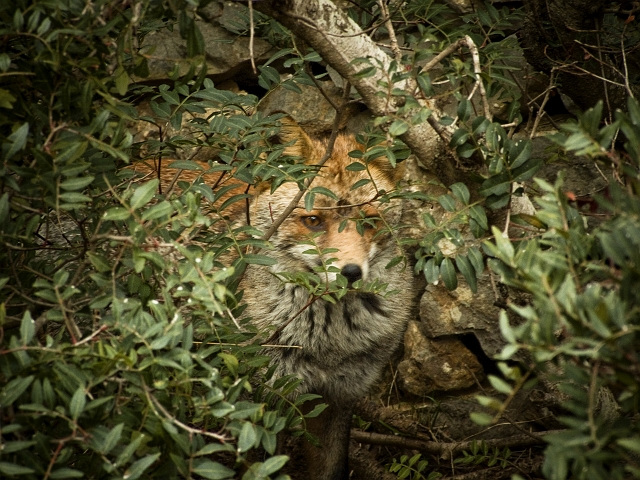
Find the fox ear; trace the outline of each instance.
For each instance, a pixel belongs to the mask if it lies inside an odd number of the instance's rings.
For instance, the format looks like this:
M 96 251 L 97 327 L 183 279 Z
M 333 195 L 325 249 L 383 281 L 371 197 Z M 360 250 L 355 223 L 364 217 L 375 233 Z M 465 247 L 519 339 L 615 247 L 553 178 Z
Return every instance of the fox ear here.
M 303 158 L 305 163 L 313 160 L 314 147 L 311 139 L 291 116 L 287 115 L 280 119 L 281 127 L 280 131 L 275 138 L 276 142 L 283 144 L 287 144 L 292 143 L 292 145 L 287 146 L 284 153 L 287 155 L 296 156 Z

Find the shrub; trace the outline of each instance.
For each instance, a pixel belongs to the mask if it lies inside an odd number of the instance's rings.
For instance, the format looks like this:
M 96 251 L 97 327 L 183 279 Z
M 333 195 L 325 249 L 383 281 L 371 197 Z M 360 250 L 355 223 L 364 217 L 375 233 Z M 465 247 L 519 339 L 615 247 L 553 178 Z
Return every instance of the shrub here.
M 567 430 L 545 437 L 548 442 L 543 470 L 547 478 L 618 479 L 640 476 L 637 454 L 640 450 L 637 422 L 640 388 L 638 351 L 640 347 L 639 325 L 640 319 L 638 288 L 640 277 L 640 150 L 640 109 L 636 100 L 630 97 L 627 113 L 618 112 L 614 123 L 601 128 L 602 103 L 581 116 L 579 122 L 566 124 L 554 140 L 565 150 L 612 167 L 607 190 L 597 195 L 585 210 L 572 199 L 572 193 L 564 190 L 561 175 L 554 184 L 536 179 L 539 195 L 535 198 L 539 208 L 533 224 L 540 226 L 539 233 L 521 241 L 511 241 L 494 228 L 494 241 L 484 244 L 493 259 L 488 263 L 505 284 L 531 294 L 531 302 L 526 305 L 509 305 L 522 320 L 512 326 L 504 313 L 500 319 L 501 332 L 508 343 L 500 355 L 503 361 L 511 360 L 518 350 L 526 351 L 542 378 L 555 385 L 562 399 L 563 415 L 559 418 Z M 519 370 L 505 367 L 505 371 L 517 385 L 512 387 L 494 378 L 494 383 L 502 392 L 510 395 L 523 384 Z M 502 409 L 501 403 L 484 397 L 483 403 Z M 594 212 L 602 219 L 593 228 Z M 480 421 L 490 421 L 490 417 L 481 417 Z M 612 145 L 617 136 L 618 145 Z
M 216 148 L 236 161 L 232 174 L 250 183 L 257 170 L 270 175 L 270 160 L 278 161 L 278 148 L 272 149 L 269 161 L 256 162 L 266 147 L 257 140 L 272 137 L 277 119 L 246 115 L 244 108 L 254 106 L 257 98 L 220 91 L 200 77 L 196 62 L 191 77 L 176 78 L 173 86 L 150 87 L 130 82 L 134 75 L 145 77 L 147 59 L 136 50 L 141 34 L 178 24 L 183 32 L 192 31 L 193 19 L 180 1 L 175 12 L 163 10 L 158 4 L 100 1 L 88 5 L 84 2 L 17 1 L 0 5 L 0 22 L 6 48 L 0 56 L 0 136 L 3 144 L 0 183 L 0 281 L 1 383 L 2 445 L 0 475 L 27 478 L 161 478 L 174 477 L 233 478 L 240 467 L 248 478 L 274 478 L 288 457 L 275 456 L 276 433 L 299 421 L 297 405 L 283 398 L 296 384 L 286 379 L 269 393 L 282 405 L 254 400 L 249 380 L 267 363 L 251 343 L 252 331 L 234 325 L 237 304 L 232 283 L 243 262 L 264 262 L 262 255 L 241 256 L 232 267 L 222 268 L 221 258 L 234 247 L 239 254 L 250 241 L 242 228 L 231 228 L 220 215 L 205 210 L 218 196 L 199 179 L 163 195 L 156 179 L 142 182 L 121 166 L 144 155 L 155 160 L 194 147 Z M 183 119 L 193 127 L 175 135 L 136 142 L 131 124 L 149 122 L 163 131 L 165 125 L 181 126 Z M 133 101 L 147 96 L 155 117 L 141 115 Z M 196 118 L 208 110 L 214 112 L 215 122 Z M 189 40 L 196 54 L 198 35 Z M 212 170 L 232 170 L 223 162 Z M 256 450 L 270 454 L 264 463 Z

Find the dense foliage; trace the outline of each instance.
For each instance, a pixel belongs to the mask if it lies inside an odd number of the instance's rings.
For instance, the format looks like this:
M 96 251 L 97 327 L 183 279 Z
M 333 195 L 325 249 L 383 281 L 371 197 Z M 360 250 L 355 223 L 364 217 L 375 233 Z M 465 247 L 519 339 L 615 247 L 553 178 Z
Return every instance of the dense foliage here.
M 268 244 L 254 228 L 229 225 L 224 211 L 247 199 L 244 193 L 227 198 L 224 183 L 212 189 L 201 177 L 214 172 L 253 185 L 258 179 L 302 182 L 313 173 L 283 154 L 284 146 L 273 142 L 280 116 L 258 114 L 259 96 L 219 90 L 205 74 L 202 36 L 197 27 L 199 2 L 14 0 L 0 4 L 0 159 L 0 476 L 30 478 L 276 478 L 288 458 L 275 453 L 277 433 L 303 424 L 299 405 L 308 398 L 287 396 L 297 387 L 295 378 L 264 383 L 270 372 L 249 325 L 242 323 L 236 282 L 246 263 L 269 264 Z M 392 8 L 393 26 L 404 43 L 403 76 L 414 78 L 417 92 L 393 92 L 393 77 L 381 93 L 406 96 L 405 106 L 416 110 L 412 122 L 424 122 L 431 112 L 420 101 L 425 98 L 455 99 L 455 107 L 441 121 L 454 132 L 448 145 L 469 180 L 450 185 L 445 193 L 431 197 L 421 184 L 405 197 L 439 205 L 446 215 L 423 214 L 424 237 L 398 240 L 414 248 L 417 274 L 454 290 L 462 277 L 474 291 L 488 255 L 490 266 L 504 284 L 531 294 L 529 304 L 508 306 L 522 319 L 511 326 L 505 313 L 499 327 L 508 345 L 501 354 L 503 377 L 491 377 L 492 386 L 508 400 L 535 376 L 557 387 L 564 399 L 564 432 L 548 438 L 544 474 L 551 479 L 640 477 L 637 415 L 640 378 L 638 288 L 640 277 L 640 108 L 634 99 L 608 123 L 599 104 L 553 137 L 562 158 L 567 152 L 602 164 L 609 187 L 585 207 L 574 202 L 561 182 L 531 181 L 543 162 L 532 154 L 532 139 L 515 133 L 527 114 L 534 119 L 536 110 L 511 76 L 516 40 L 511 34 L 522 12 L 489 6 L 461 17 L 443 2 L 414 1 Z M 293 91 L 327 77 L 320 58 L 269 18 L 254 11 L 255 32 L 276 46 L 272 60 L 260 66 L 256 83 L 265 91 L 279 86 Z M 176 29 L 185 41 L 189 69 L 169 72 L 163 84 L 145 83 L 154 49 L 143 42 L 147 34 Z M 384 154 L 395 164 L 410 153 L 398 138 L 407 130 L 406 120 L 390 116 L 378 118 L 362 137 L 369 148 L 363 160 Z M 157 179 L 139 178 L 127 166 L 134 162 L 164 162 L 171 158 L 193 178 L 163 192 Z M 373 0 L 352 8 L 352 18 L 378 38 L 386 38 L 385 18 Z M 512 215 L 490 235 L 490 218 L 525 193 L 536 199 L 536 215 Z M 479 47 L 480 74 L 471 56 L 455 50 L 432 70 L 423 70 L 426 61 L 466 35 Z M 405 456 L 390 469 L 420 475 L 429 465 L 418 456 Z M 497 415 L 477 414 L 480 423 L 497 421 L 506 404 L 496 396 L 479 399 Z M 247 10 L 243 8 L 232 33 L 246 37 L 251 24 Z M 477 82 L 499 110 L 483 110 Z M 209 152 L 208 170 L 189 160 L 202 151 Z M 523 234 L 506 238 L 516 224 Z M 141 124 L 154 134 L 139 135 Z M 289 75 L 280 76 L 280 63 Z
M 618 112 L 614 123 L 600 129 L 602 103 L 585 113 L 578 122 L 567 124 L 554 139 L 566 150 L 614 166 L 608 188 L 586 209 L 580 207 L 563 188 L 562 176 L 553 184 L 536 179 L 538 212 L 535 219 L 540 222 L 541 233 L 513 243 L 495 228 L 495 241 L 485 244 L 493 259 L 489 263 L 505 284 L 532 294 L 528 305 L 511 305 L 523 321 L 511 326 L 505 314 L 500 319 L 501 332 L 508 342 L 501 355 L 502 360 L 510 360 L 521 348 L 528 352 L 535 368 L 563 394 L 565 411 L 561 418 L 567 430 L 549 436 L 544 471 L 548 478 L 613 479 L 640 476 L 637 454 L 640 450 L 637 417 L 640 388 L 639 330 L 640 230 L 640 107 L 635 99 L 629 99 L 629 113 Z M 505 371 L 514 383 L 513 387 L 494 378 L 494 384 L 501 392 L 510 396 L 523 385 L 523 372 L 505 367 Z M 622 149 L 611 149 L 615 135 L 624 135 Z M 482 402 L 499 410 L 504 406 L 492 398 L 482 398 Z M 490 421 L 490 417 L 481 417 L 480 421 Z M 602 220 L 591 225 L 598 216 Z
M 145 54 L 136 51 L 143 33 L 175 25 L 176 14 L 154 3 L 102 2 L 25 2 L 3 2 L 0 12 L 5 49 L 0 56 L 2 83 L 2 166 L 0 203 L 2 311 L 2 354 L 0 358 L 2 429 L 1 475 L 28 478 L 157 478 L 178 477 L 231 478 L 239 466 L 248 470 L 244 478 L 263 478 L 279 470 L 287 457 L 275 456 L 262 463 L 247 455 L 256 447 L 274 455 L 278 431 L 298 421 L 292 402 L 277 411 L 253 400 L 248 378 L 266 362 L 252 345 L 240 347 L 252 334 L 233 325 L 234 295 L 228 286 L 235 269 L 223 267 L 219 257 L 232 247 L 241 252 L 250 239 L 232 241 L 243 232 L 228 230 L 221 217 L 205 210 L 219 196 L 201 182 L 171 195 L 158 194 L 158 179 L 142 183 L 132 182 L 132 172 L 120 168 L 132 160 L 159 159 L 187 146 L 215 148 L 235 157 L 238 175 L 250 175 L 266 146 L 256 147 L 258 139 L 271 137 L 276 120 L 246 115 L 258 99 L 219 91 L 205 78 L 151 88 L 132 83 L 133 77 L 145 76 Z M 191 115 L 193 127 L 189 135 L 158 136 L 147 141 L 137 142 L 132 132 L 133 122 L 180 126 L 183 114 Z M 181 31 L 194 31 L 185 4 L 175 5 Z M 141 115 L 134 102 L 148 97 L 153 115 Z M 273 390 L 283 396 L 295 386 L 295 382 L 282 382 Z M 193 118 L 210 111 L 211 123 Z M 278 160 L 277 149 L 270 149 L 270 160 Z M 194 73 L 201 70 L 194 60 Z

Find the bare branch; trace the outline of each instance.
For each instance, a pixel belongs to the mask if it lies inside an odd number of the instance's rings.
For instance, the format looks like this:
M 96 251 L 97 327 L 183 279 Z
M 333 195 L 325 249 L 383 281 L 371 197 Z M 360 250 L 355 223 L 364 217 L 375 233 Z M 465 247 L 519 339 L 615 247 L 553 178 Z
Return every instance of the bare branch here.
M 473 444 L 480 441 L 446 442 L 441 442 L 422 440 L 413 438 L 382 434 L 352 429 L 351 434 L 351 438 L 358 442 L 375 445 L 380 445 L 398 447 L 417 450 L 421 452 L 445 458 L 450 458 L 466 450 L 470 450 Z M 550 434 L 557 433 L 563 430 L 551 430 L 553 431 L 537 432 L 538 438 L 528 435 L 518 435 L 493 439 L 480 440 L 492 448 L 523 448 L 545 444 L 543 436 Z
M 255 62 L 254 49 L 254 25 L 253 4 L 253 0 L 248 0 L 248 6 L 250 26 L 249 27 L 250 31 L 249 48 L 250 59 L 253 73 L 257 75 L 257 70 Z
M 397 40 L 391 19 L 389 14 L 389 10 L 387 5 L 384 0 L 377 0 L 382 14 L 385 20 L 385 26 L 389 35 L 390 47 L 394 55 L 396 61 L 399 65 L 401 62 L 402 54 L 399 48 Z

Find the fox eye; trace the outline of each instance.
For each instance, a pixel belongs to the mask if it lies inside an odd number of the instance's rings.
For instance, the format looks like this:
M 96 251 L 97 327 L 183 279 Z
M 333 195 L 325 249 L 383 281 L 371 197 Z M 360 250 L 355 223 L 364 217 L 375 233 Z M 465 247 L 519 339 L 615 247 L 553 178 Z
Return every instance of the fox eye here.
M 307 216 L 301 217 L 301 221 L 305 227 L 311 230 L 319 230 L 323 229 L 324 225 L 323 221 L 321 217 L 316 215 Z

